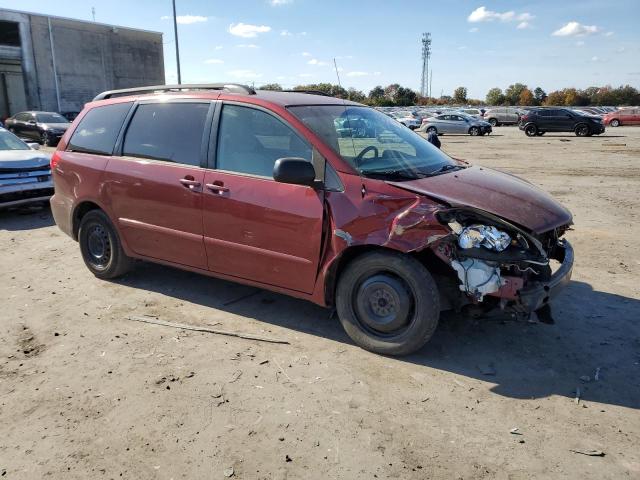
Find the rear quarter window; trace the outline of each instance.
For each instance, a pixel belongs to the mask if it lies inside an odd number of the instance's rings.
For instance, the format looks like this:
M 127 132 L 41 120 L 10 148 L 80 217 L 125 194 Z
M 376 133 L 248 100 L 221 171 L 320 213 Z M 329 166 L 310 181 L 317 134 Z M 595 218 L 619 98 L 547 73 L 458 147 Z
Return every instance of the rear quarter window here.
M 133 103 L 129 102 L 95 107 L 90 110 L 82 119 L 73 134 L 66 150 L 88 153 L 107 155 L 112 155 L 116 139 L 126 116 Z

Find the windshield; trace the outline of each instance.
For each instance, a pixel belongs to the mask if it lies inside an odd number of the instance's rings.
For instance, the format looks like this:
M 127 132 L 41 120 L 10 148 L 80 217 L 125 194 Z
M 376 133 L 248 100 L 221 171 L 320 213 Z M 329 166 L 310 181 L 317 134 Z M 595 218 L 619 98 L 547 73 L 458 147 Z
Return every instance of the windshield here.
M 453 167 L 458 167 L 457 163 L 422 137 L 396 121 L 371 108 L 358 106 L 324 105 L 322 106 L 293 106 L 288 109 L 321 138 L 348 163 L 364 175 L 385 175 L 393 177 L 410 179 L 444 172 Z
M 29 150 L 30 148 L 27 144 L 22 141 L 17 137 L 11 133 L 7 131 L 0 131 L 0 151 L 9 150 Z
M 40 113 L 36 115 L 38 123 L 69 123 L 67 119 L 61 115 L 56 113 Z

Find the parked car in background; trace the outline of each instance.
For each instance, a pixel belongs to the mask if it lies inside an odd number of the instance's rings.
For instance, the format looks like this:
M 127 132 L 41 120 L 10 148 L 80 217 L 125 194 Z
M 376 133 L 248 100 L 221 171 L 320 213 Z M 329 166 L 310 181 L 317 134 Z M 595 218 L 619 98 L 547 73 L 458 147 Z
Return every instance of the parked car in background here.
M 422 119 L 416 115 L 409 112 L 392 112 L 391 116 L 399 122 L 411 129 L 414 130 L 420 127 Z
M 55 146 L 70 125 L 70 122 L 64 117 L 58 113 L 52 112 L 26 111 L 28 112 L 21 112 L 9 118 L 5 121 L 5 127 L 11 132 L 22 138 L 32 139 L 44 145 Z
M 430 118 L 424 119 L 419 131 L 429 133 L 434 132 L 438 134 L 468 134 L 474 136 L 480 136 L 492 133 L 492 126 L 487 122 L 483 121 L 462 113 L 447 113 Z
M 47 202 L 53 193 L 53 186 L 50 167 L 50 156 L 29 145 L 7 130 L 0 128 L 0 209 L 38 202 Z
M 361 347 L 383 354 L 408 354 L 422 347 L 435 333 L 441 310 L 473 304 L 527 313 L 549 309 L 549 301 L 571 278 L 574 251 L 562 237 L 573 221 L 570 212 L 540 189 L 514 176 L 452 159 L 423 138 L 376 110 L 351 101 L 297 92 L 258 91 L 242 85 L 218 84 L 206 86 L 158 86 L 103 93 L 87 105 L 59 145 L 51 160 L 55 189 L 50 205 L 58 227 L 77 241 L 87 269 L 100 279 L 119 277 L 132 267 L 134 258 L 161 263 L 306 299 L 335 309 L 346 332 Z M 367 123 L 363 137 L 340 137 L 347 119 Z M 561 265 L 552 272 L 548 263 L 556 259 Z
M 67 112 L 62 112 L 61 115 L 66 118 L 69 122 L 72 122 L 78 116 L 80 112 L 74 111 L 69 111 Z
M 464 113 L 479 120 L 483 120 L 483 110 L 475 108 L 464 108 L 459 110 L 459 112 Z
M 603 121 L 605 125 L 609 125 L 612 127 L 617 127 L 623 125 L 640 125 L 640 108 L 624 108 L 616 111 L 610 112 L 603 116 Z
M 520 130 L 523 130 L 528 137 L 541 136 L 548 132 L 573 132 L 577 136 L 586 136 L 597 135 L 605 132 L 605 127 L 601 118 L 578 111 L 566 108 L 554 107 L 540 108 L 530 110 L 523 116 L 519 125 Z
M 495 107 L 497 108 L 492 108 L 484 112 L 483 118 L 493 127 L 501 125 L 514 125 L 519 123 L 520 117 L 524 114 L 524 110 L 516 107 Z

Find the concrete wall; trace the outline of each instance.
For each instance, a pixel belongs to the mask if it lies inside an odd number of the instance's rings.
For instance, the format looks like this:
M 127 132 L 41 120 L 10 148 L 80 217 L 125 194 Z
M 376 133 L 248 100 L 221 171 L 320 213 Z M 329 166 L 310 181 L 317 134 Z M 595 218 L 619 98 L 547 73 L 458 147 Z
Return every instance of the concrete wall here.
M 78 111 L 98 93 L 107 90 L 165 83 L 162 37 L 161 33 L 138 30 L 56 17 L 50 17 L 0 9 L 0 19 L 19 21 L 22 47 L 22 65 L 28 109 L 55 111 Z M 58 95 L 56 91 L 56 78 L 58 87 Z

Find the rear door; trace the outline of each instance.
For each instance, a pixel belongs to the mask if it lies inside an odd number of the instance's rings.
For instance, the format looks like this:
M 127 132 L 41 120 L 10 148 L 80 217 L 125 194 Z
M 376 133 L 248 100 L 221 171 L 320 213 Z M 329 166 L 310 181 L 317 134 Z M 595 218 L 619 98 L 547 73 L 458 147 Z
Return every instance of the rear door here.
M 277 183 L 273 178 L 273 169 L 276 159 L 284 157 L 299 157 L 312 161 L 312 148 L 293 128 L 272 112 L 259 108 L 229 102 L 219 106 L 214 123 L 217 134 L 213 135 L 210 161 L 212 168 L 205 173 L 203 215 L 204 237 L 209 269 L 214 272 L 307 293 L 313 292 L 320 254 L 323 216 L 323 192 L 306 186 Z
M 161 102 L 154 100 L 137 104 L 132 111 L 128 125 L 118 141 L 117 154 L 110 159 L 105 174 L 106 195 L 111 201 L 111 208 L 122 233 L 129 247 L 137 254 L 192 267 L 207 269 L 207 263 L 203 240 L 202 217 L 202 196 L 204 180 L 204 169 L 213 108 L 211 101 L 177 100 Z
M 451 120 L 453 132 L 459 134 L 464 134 L 468 133 L 468 124 L 463 116 L 456 115 L 451 115 Z

